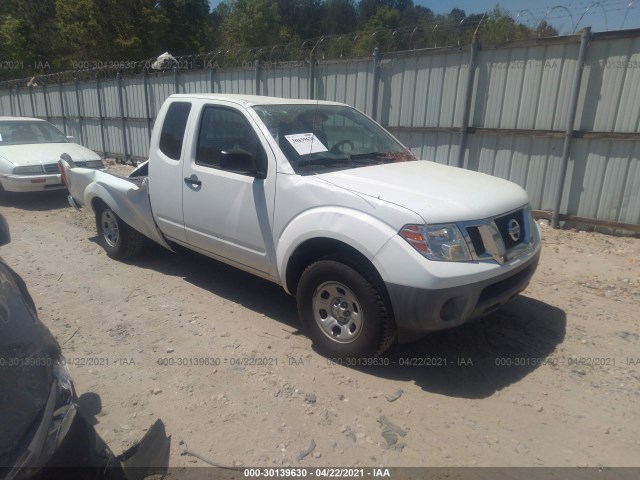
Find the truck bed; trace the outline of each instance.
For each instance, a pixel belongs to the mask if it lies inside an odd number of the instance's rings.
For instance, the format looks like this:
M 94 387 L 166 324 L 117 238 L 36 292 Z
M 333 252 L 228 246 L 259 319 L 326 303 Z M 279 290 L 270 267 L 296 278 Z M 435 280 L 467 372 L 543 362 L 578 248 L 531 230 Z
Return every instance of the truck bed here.
M 171 248 L 157 228 L 152 212 L 149 194 L 147 162 L 141 165 L 128 176 L 124 176 L 105 171 L 91 169 L 74 166 L 69 160 L 61 159 L 60 162 L 66 173 L 67 179 L 67 187 L 74 202 L 80 207 L 85 207 L 94 213 L 95 199 L 101 200 L 128 225 L 155 242 L 171 250 Z

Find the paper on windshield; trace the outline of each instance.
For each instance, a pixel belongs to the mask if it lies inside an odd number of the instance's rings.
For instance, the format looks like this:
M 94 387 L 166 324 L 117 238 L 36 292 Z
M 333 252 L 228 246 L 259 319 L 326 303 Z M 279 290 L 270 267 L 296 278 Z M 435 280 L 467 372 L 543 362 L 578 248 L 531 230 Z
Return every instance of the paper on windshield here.
M 293 147 L 299 155 L 304 155 L 329 151 L 320 140 L 312 133 L 302 133 L 298 134 L 285 135 L 285 137 Z

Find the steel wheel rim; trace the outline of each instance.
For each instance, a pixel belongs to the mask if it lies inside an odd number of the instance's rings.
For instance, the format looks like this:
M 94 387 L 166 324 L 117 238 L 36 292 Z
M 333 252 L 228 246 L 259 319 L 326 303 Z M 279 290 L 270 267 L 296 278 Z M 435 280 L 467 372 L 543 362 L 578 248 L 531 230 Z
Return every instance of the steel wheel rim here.
M 119 229 L 117 219 L 115 215 L 111 210 L 105 209 L 101 215 L 101 221 L 102 233 L 103 237 L 108 245 L 115 248 L 118 244 L 119 238 Z
M 344 285 L 338 282 L 332 281 L 323 283 L 316 288 L 312 300 L 313 315 L 316 322 L 325 336 L 338 343 L 346 344 L 355 341 L 361 334 L 364 317 L 360 303 L 354 293 Z

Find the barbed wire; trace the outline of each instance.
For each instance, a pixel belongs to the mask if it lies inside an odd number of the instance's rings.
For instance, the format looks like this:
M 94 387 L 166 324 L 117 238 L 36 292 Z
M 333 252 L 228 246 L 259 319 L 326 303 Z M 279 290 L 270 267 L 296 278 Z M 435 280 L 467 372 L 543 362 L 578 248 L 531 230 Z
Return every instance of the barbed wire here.
M 488 22 L 479 19 L 478 15 L 464 17 L 460 22 L 449 21 L 408 26 L 392 29 L 367 30 L 345 34 L 326 35 L 304 40 L 296 39 L 280 44 L 254 47 L 220 48 L 214 51 L 173 57 L 169 53 L 156 57 L 134 61 L 125 60 L 121 61 L 82 60 L 71 61 L 70 69 L 52 73 L 33 71 L 27 77 L 0 82 L 0 88 L 9 88 L 48 85 L 90 80 L 112 80 L 120 76 L 155 75 L 169 71 L 202 70 L 267 68 L 307 65 L 312 57 L 318 61 L 369 58 L 376 47 L 382 53 L 429 49 L 460 47 L 471 43 L 474 33 L 478 33 L 481 42 L 496 42 L 496 33 L 487 28 Z M 627 13 L 636 0 L 601 0 L 594 2 L 580 2 L 567 7 L 560 5 L 546 9 L 538 8 L 525 9 L 512 16 L 514 21 L 507 35 L 498 39 L 497 43 L 541 37 L 555 33 L 548 21 L 560 18 L 572 18 L 572 34 L 578 25 L 591 9 L 598 6 L 605 12 L 604 2 L 608 6 L 620 6 L 622 2 L 628 2 Z M 537 22 L 531 26 L 517 22 L 523 13 Z M 577 22 L 572 16 L 578 9 L 582 12 Z M 551 14 L 555 11 L 564 12 L 564 16 Z

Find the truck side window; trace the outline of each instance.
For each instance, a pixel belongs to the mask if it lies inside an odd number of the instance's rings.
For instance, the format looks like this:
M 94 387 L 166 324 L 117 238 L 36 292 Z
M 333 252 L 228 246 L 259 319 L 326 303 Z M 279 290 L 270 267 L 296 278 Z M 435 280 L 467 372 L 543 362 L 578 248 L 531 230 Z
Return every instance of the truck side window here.
M 174 160 L 180 160 L 185 130 L 191 107 L 191 103 L 187 102 L 174 102 L 170 105 L 165 117 L 160 136 L 160 141 L 159 148 L 166 156 Z
M 229 108 L 214 106 L 208 106 L 203 109 L 199 131 L 196 164 L 220 169 L 220 151 L 243 150 L 249 152 L 259 161 L 266 155 L 262 146 L 253 129 L 241 113 Z

